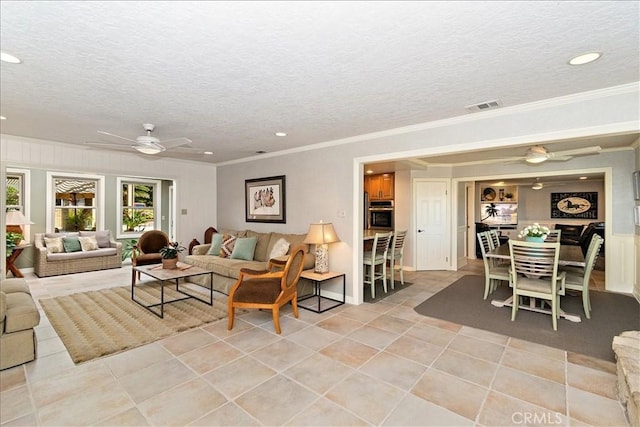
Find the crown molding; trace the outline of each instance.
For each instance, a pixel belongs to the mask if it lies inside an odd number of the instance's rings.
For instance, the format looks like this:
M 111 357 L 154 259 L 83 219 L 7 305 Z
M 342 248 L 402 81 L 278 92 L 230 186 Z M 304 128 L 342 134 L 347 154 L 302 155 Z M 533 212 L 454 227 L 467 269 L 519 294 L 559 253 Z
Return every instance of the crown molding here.
M 267 153 L 225 162 L 215 163 L 216 167 L 243 163 L 261 159 L 314 150 L 358 142 L 421 131 L 431 129 L 462 124 L 515 114 L 535 111 L 540 109 L 565 105 L 627 94 L 637 94 L 640 98 L 640 81 L 627 84 L 558 97 L 486 111 L 413 125 L 360 135 L 284 150 Z M 634 122 L 634 126 L 624 126 L 627 132 L 640 131 L 640 123 Z M 513 142 L 513 137 L 508 139 Z

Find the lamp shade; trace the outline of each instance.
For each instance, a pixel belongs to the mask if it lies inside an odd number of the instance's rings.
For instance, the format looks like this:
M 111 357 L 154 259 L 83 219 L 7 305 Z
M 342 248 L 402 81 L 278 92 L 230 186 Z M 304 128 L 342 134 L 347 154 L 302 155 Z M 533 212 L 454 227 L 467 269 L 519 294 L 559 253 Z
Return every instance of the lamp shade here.
M 333 227 L 332 223 L 324 223 L 320 222 L 322 223 L 310 224 L 308 233 L 303 243 L 312 244 L 325 244 L 332 243 L 340 241 Z
M 20 226 L 22 225 L 35 224 L 28 220 L 20 211 L 16 210 L 11 210 L 6 212 L 6 225 L 16 225 Z
M 328 244 L 331 243 L 338 242 L 339 239 L 331 223 L 325 223 L 321 222 L 316 224 L 310 224 L 308 233 L 304 241 L 304 243 L 316 245 L 315 261 L 315 267 L 314 271 L 317 273 L 324 274 L 329 272 L 329 259 Z

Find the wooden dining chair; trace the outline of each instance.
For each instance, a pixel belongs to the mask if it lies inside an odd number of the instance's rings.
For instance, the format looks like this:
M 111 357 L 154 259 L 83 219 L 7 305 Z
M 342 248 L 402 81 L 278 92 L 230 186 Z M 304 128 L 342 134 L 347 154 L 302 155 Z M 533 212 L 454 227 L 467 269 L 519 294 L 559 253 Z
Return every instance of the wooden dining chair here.
M 485 280 L 484 299 L 487 299 L 488 295 L 495 290 L 500 282 L 509 282 L 509 267 L 506 265 L 497 263 L 495 259 L 487 256 L 487 254 L 492 248 L 490 243 L 491 239 L 489 232 L 483 232 L 477 233 L 477 238 L 479 242 L 485 271 Z
M 553 329 L 557 331 L 557 321 L 560 309 L 560 295 L 564 294 L 566 273 L 557 271 L 560 251 L 560 242 L 533 242 L 509 240 L 511 263 L 510 277 L 513 293 L 512 316 L 511 320 L 514 321 L 522 296 L 549 301 L 551 308 Z
M 402 285 L 404 285 L 403 266 L 403 258 L 404 246 L 407 233 L 406 229 L 401 231 L 394 231 L 392 239 L 386 257 L 389 261 L 390 273 L 390 281 L 391 289 L 394 289 L 394 281 L 395 269 L 399 270 L 400 281 Z
M 571 290 L 582 292 L 583 309 L 587 318 L 590 319 L 591 306 L 589 292 L 589 285 L 591 274 L 594 268 L 601 248 L 605 240 L 597 234 L 593 234 L 585 259 L 585 268 L 575 267 L 559 267 L 560 271 L 566 273 L 565 288 Z
M 371 294 L 371 298 L 375 299 L 375 281 L 381 279 L 383 282 L 383 288 L 385 293 L 387 293 L 386 264 L 387 258 L 387 253 L 392 234 L 390 231 L 386 233 L 376 233 L 374 239 L 371 251 L 363 252 L 364 276 L 363 284 L 370 284 Z

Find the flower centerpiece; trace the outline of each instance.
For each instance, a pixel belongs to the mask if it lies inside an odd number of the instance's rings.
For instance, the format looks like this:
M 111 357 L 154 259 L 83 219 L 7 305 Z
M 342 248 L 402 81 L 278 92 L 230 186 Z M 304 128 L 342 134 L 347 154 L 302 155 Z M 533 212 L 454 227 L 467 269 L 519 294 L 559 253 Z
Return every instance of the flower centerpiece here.
M 173 269 L 177 268 L 178 254 L 184 251 L 186 248 L 177 242 L 170 242 L 168 246 L 161 248 L 159 252 L 162 258 L 163 268 L 168 269 Z
M 537 223 L 533 224 L 525 227 L 518 235 L 519 238 L 523 238 L 528 241 L 534 241 L 543 242 L 547 237 L 550 231 L 548 227 L 542 226 Z

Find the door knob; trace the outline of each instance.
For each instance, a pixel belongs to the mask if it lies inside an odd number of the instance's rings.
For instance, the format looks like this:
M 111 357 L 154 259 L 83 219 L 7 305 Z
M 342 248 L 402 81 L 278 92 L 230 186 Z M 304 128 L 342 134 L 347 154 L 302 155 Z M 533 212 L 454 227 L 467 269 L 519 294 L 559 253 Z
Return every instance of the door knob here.
M 423 229 L 419 229 L 417 230 L 419 234 L 420 233 L 424 231 Z

